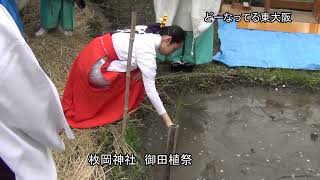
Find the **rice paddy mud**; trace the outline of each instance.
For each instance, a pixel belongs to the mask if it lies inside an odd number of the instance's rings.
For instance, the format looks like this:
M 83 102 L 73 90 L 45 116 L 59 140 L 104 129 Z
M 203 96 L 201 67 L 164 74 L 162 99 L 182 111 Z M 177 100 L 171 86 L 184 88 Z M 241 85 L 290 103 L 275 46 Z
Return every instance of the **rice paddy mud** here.
M 178 155 L 187 154 L 192 154 L 192 166 L 172 166 L 172 179 L 195 180 L 287 180 L 291 179 L 308 180 L 320 179 L 320 159 L 319 152 L 320 144 L 318 138 L 320 123 L 320 94 L 297 90 L 291 90 L 284 87 L 280 88 L 238 87 L 209 94 L 200 94 L 189 96 L 183 96 L 179 112 L 179 122 L 180 126 L 177 150 Z M 166 130 L 161 123 L 160 119 L 155 119 L 153 113 L 147 118 L 150 126 L 145 134 L 144 146 L 148 154 L 164 154 L 166 150 Z M 148 179 L 160 180 L 163 175 L 164 166 L 155 166 L 150 168 L 152 172 Z

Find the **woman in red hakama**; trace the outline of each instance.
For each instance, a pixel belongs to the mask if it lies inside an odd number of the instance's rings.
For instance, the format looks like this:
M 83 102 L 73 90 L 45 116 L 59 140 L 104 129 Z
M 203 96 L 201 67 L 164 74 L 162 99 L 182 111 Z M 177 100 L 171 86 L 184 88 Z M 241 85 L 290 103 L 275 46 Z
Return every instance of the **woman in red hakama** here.
M 77 128 L 91 128 L 104 125 L 119 120 L 123 117 L 126 74 L 125 72 L 116 72 L 107 70 L 111 63 L 113 61 L 121 59 L 118 55 L 113 44 L 112 33 L 109 33 L 94 39 L 79 53 L 72 66 L 63 95 L 62 104 L 64 112 L 70 126 Z M 166 32 L 159 35 L 159 51 L 165 54 L 173 52 L 176 49 L 180 47 L 185 35 L 183 30 L 178 27 L 170 28 L 166 27 L 166 31 L 159 31 L 162 32 Z M 129 112 L 132 112 L 136 110 L 144 99 L 144 92 L 145 92 L 143 79 L 141 76 L 140 68 L 137 68 L 131 72 L 130 88 L 129 97 Z M 88 77 L 92 68 L 99 60 L 104 60 L 100 70 L 103 77 L 107 81 L 107 86 L 103 87 L 97 87 L 90 83 Z M 173 124 L 164 109 L 160 113 L 167 125 Z M 180 42 L 173 42 L 172 39 L 177 32 L 180 34 Z M 134 53 L 139 51 L 139 47 L 134 48 Z M 149 74 L 142 72 L 146 80 L 148 75 Z M 147 31 L 151 29 L 154 33 L 154 29 L 148 27 Z M 149 95 L 147 90 L 147 96 L 156 96 L 154 95 Z M 142 34 L 140 39 L 145 38 Z M 153 88 L 147 88 L 151 91 Z

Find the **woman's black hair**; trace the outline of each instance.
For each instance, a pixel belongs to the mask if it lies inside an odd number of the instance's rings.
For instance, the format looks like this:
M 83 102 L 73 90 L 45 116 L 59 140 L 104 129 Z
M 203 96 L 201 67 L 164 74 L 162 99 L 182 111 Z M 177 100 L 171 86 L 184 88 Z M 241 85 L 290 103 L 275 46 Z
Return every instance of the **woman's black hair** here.
M 147 27 L 147 28 L 145 32 L 148 33 L 160 34 L 161 36 L 166 35 L 173 37 L 171 43 L 180 43 L 185 41 L 186 32 L 180 27 L 176 25 L 170 26 L 168 26 L 161 28 L 160 23 L 156 23 L 158 24 L 153 24 Z

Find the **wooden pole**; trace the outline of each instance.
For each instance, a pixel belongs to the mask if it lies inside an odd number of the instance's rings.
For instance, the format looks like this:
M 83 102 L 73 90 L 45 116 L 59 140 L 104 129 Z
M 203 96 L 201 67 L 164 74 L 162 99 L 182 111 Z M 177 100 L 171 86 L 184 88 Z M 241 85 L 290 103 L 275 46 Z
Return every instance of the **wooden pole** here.
M 127 67 L 126 74 L 126 81 L 125 96 L 124 115 L 122 123 L 122 133 L 123 137 L 125 137 L 127 122 L 128 116 L 129 118 L 128 112 L 129 94 L 130 86 L 130 82 L 131 64 L 132 54 L 133 48 L 133 44 L 135 36 L 135 32 L 136 20 L 137 13 L 134 11 L 132 12 L 131 23 L 131 29 L 129 46 L 128 55 Z
M 168 132 L 167 147 L 166 149 L 167 155 L 174 154 L 176 153 L 176 148 L 178 137 L 178 133 L 179 125 L 172 125 L 171 127 L 170 125 Z M 170 180 L 171 173 L 171 169 L 170 164 L 168 166 L 167 164 L 164 175 L 164 180 Z

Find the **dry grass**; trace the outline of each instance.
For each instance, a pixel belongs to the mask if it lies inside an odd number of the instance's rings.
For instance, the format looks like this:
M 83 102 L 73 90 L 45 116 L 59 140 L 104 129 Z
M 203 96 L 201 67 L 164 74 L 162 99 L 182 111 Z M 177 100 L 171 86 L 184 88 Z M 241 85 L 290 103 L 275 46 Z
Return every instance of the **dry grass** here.
M 90 28 L 87 22 L 94 18 L 94 12 L 89 7 L 81 11 L 77 9 L 76 18 L 76 23 L 74 35 L 70 37 L 66 37 L 62 35 L 58 32 L 53 32 L 44 37 L 38 38 L 34 38 L 33 34 L 34 34 L 38 27 L 39 21 L 39 0 L 32 0 L 24 10 L 23 15 L 26 31 L 29 37 L 29 43 L 40 64 L 56 86 L 60 94 L 62 93 L 67 77 L 70 67 L 78 52 L 88 43 L 89 39 L 89 34 Z
M 93 132 L 88 130 L 81 132 L 75 132 L 76 139 L 72 141 L 68 140 L 65 140 L 66 148 L 64 152 L 60 154 L 54 152 L 54 157 L 57 167 L 59 179 L 81 180 L 92 179 L 92 178 L 97 179 L 106 179 L 106 174 L 101 166 L 89 166 L 87 159 L 90 153 L 100 153 L 102 145 L 101 143 L 100 148 L 97 144 Z
M 39 0 L 32 0 L 23 11 L 22 15 L 28 37 L 28 42 L 42 67 L 56 86 L 60 95 L 62 95 L 70 67 L 78 52 L 87 44 L 90 39 L 89 33 L 91 30 L 89 25 L 95 17 L 95 12 L 90 4 L 83 10 L 76 9 L 76 24 L 73 36 L 67 37 L 58 32 L 54 32 L 39 38 L 35 38 L 33 35 L 39 26 Z M 59 179 L 65 180 L 110 179 L 112 175 L 112 167 L 92 166 L 88 163 L 88 156 L 92 153 L 121 153 L 136 154 L 133 150 L 122 138 L 118 138 L 121 127 L 118 125 L 108 125 L 108 127 L 102 127 L 92 130 L 74 130 L 76 139 L 71 141 L 63 137 L 66 147 L 65 151 L 62 153 L 55 153 L 53 154 L 57 167 L 58 175 Z
M 86 180 L 90 179 L 99 180 L 111 179 L 113 175 L 112 171 L 114 167 L 108 167 L 96 165 L 97 166 L 91 166 L 88 162 L 88 158 L 90 154 L 110 154 L 114 153 L 129 154 L 136 154 L 132 148 L 125 142 L 120 137 L 121 122 L 117 125 L 110 125 L 107 127 L 102 127 L 92 130 L 74 130 L 75 135 L 77 139 L 70 141 L 63 137 L 65 140 L 66 148 L 63 153 L 53 153 L 54 158 L 56 163 L 59 179 L 74 180 Z
M 155 19 L 155 15 L 153 5 L 153 1 L 149 0 L 107 0 L 109 1 L 103 0 L 90 0 L 93 2 L 97 5 L 104 9 L 104 13 L 107 18 L 108 18 L 112 28 L 114 29 L 121 28 L 130 28 L 131 16 L 131 11 L 133 10 L 137 11 L 137 24 L 145 24 L 154 23 Z

